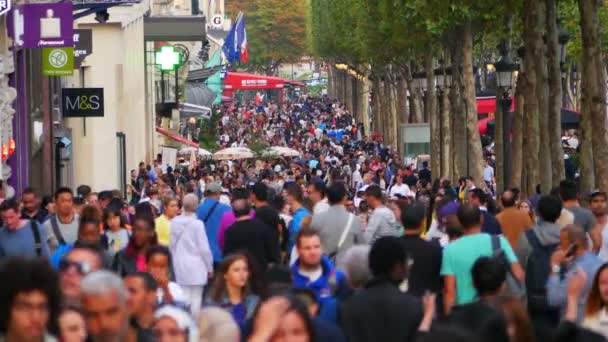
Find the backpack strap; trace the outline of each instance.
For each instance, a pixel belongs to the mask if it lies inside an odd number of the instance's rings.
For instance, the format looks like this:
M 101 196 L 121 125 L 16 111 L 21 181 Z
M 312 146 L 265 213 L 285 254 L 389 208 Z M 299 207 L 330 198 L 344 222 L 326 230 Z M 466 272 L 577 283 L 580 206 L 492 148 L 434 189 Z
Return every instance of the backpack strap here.
M 42 246 L 41 235 L 39 229 L 38 223 L 34 220 L 30 220 L 31 229 L 34 237 L 36 254 L 38 257 L 42 256 Z
M 540 241 L 538 237 L 535 233 L 533 229 L 530 229 L 525 232 L 525 235 L 529 243 L 533 249 L 539 249 L 543 248 L 543 246 Z
M 57 216 L 53 215 L 50 219 L 53 232 L 59 243 L 59 245 L 63 245 L 67 243 L 66 242 L 59 228 Z
M 203 221 L 206 225 L 211 215 L 212 215 L 216 208 L 219 204 L 219 199 L 217 202 L 213 204 L 209 211 L 203 220 Z
M 499 237 L 498 235 L 491 235 L 491 240 L 493 253 L 501 250 L 500 242 Z

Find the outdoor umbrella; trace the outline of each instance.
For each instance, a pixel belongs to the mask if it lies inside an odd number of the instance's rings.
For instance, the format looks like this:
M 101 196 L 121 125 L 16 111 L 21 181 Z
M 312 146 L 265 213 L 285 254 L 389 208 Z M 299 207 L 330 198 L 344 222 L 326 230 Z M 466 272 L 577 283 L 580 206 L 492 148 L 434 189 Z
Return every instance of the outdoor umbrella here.
M 208 157 L 212 155 L 212 153 L 206 150 L 201 148 L 191 147 L 187 147 L 178 151 L 178 154 L 183 155 L 189 155 L 193 153 L 197 153 L 199 157 L 200 156 Z
M 254 156 L 253 152 L 249 148 L 245 147 L 233 147 L 231 148 L 226 148 L 219 151 L 213 154 L 213 159 L 218 160 L 231 160 L 244 159 L 253 158 Z
M 264 154 L 273 155 L 277 155 L 283 157 L 298 157 L 300 156 L 300 152 L 294 149 L 286 147 L 277 146 L 273 146 L 264 152 Z

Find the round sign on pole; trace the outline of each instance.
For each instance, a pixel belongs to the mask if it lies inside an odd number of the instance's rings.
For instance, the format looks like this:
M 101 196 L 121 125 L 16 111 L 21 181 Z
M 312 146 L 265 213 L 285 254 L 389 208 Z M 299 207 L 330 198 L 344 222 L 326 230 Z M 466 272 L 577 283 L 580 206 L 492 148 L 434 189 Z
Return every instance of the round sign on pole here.
M 212 17 L 211 23 L 213 27 L 220 28 L 223 26 L 223 17 L 221 14 L 217 14 Z

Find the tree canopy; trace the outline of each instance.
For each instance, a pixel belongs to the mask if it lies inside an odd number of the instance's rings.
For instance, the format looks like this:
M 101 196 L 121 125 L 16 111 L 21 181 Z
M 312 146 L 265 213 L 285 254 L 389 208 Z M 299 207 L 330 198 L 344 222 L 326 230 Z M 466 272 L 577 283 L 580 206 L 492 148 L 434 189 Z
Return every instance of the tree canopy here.
M 240 10 L 244 13 L 246 22 L 249 47 L 249 63 L 238 67 L 248 70 L 270 74 L 276 74 L 279 64 L 297 62 L 307 52 L 306 37 L 306 0 L 285 1 L 281 0 L 235 0 L 227 2 L 227 12 L 234 20 Z

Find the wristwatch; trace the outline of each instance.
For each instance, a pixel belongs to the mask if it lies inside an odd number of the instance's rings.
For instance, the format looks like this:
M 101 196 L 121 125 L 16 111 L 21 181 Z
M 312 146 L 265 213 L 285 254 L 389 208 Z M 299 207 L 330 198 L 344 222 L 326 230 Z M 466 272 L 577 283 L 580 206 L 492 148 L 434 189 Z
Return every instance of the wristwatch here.
M 551 267 L 552 273 L 556 274 L 560 272 L 561 270 L 561 269 L 560 265 L 552 265 L 552 269 Z

